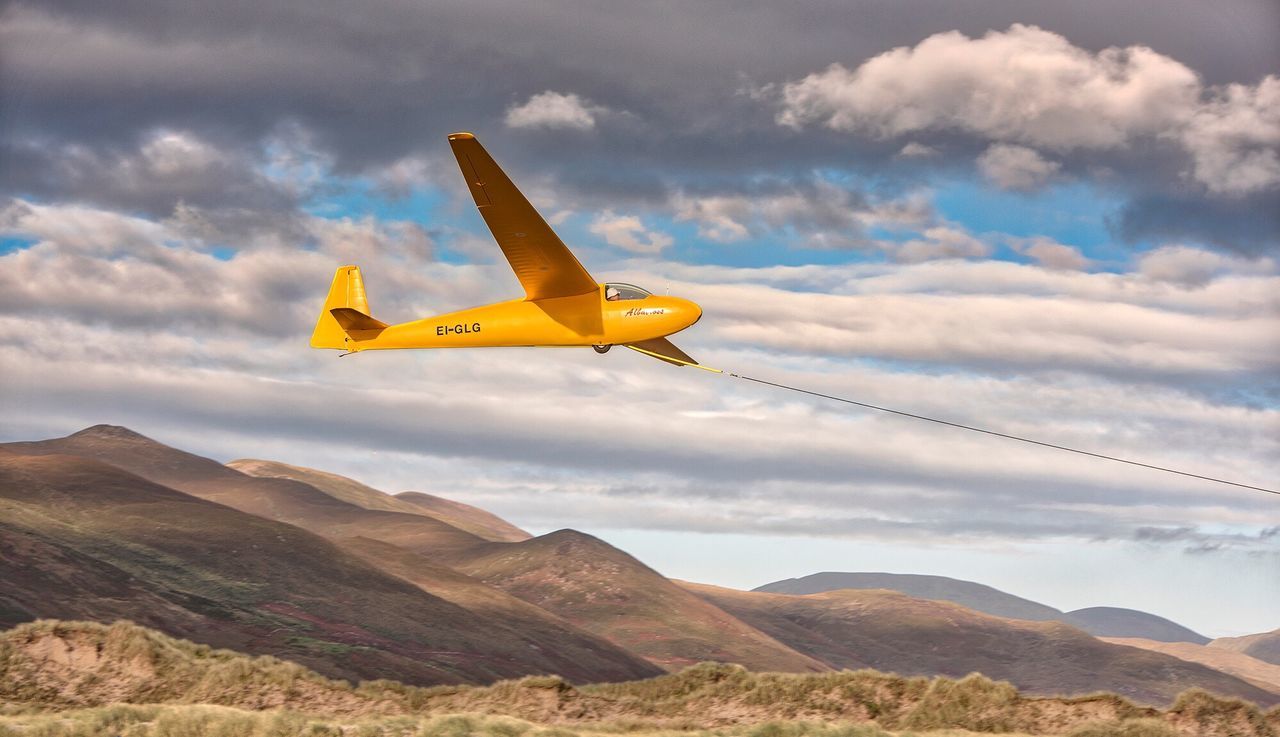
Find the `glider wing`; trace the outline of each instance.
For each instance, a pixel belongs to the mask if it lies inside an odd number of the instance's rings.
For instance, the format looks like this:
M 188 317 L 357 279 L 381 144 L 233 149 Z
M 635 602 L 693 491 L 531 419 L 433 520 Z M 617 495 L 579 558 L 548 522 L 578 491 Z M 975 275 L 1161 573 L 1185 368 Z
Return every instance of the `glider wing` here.
M 664 338 L 657 338 L 625 345 L 628 348 L 677 366 L 692 366 L 719 373 L 719 370 L 703 366 L 668 340 Z
M 525 290 L 529 301 L 549 298 L 581 295 L 598 289 L 598 285 L 571 252 L 475 138 L 471 133 L 450 134 L 450 143 L 477 207 Z

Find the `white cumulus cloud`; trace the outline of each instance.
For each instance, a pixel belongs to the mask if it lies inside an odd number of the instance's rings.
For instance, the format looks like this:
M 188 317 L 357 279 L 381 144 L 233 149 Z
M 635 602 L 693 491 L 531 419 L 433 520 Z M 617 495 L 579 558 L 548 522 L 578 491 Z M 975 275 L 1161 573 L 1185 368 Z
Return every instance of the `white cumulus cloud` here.
M 1095 52 L 1075 46 L 1063 36 L 1034 26 L 1015 24 L 1003 31 L 991 31 L 977 39 L 955 31 L 934 34 L 912 47 L 899 47 L 873 57 L 853 70 L 839 63 L 782 86 L 777 123 L 798 129 L 814 123 L 839 131 L 885 139 L 925 132 L 959 132 L 992 142 L 1058 152 L 1117 149 L 1142 139 L 1177 145 L 1188 158 L 1187 175 L 1218 194 L 1242 195 L 1280 186 L 1280 79 L 1269 75 L 1257 85 L 1205 86 L 1192 69 L 1145 46 L 1114 47 Z
M 506 112 L 505 123 L 510 128 L 562 128 L 582 130 L 592 130 L 596 124 L 596 115 L 605 109 L 591 105 L 575 93 L 566 94 L 553 91 L 547 91 L 534 95 L 523 104 L 510 107 Z
M 1059 163 L 1045 159 L 1036 150 L 1022 146 L 1007 144 L 995 144 L 988 148 L 978 159 L 978 168 L 988 180 L 1003 189 L 1022 191 L 1034 190 L 1045 184 L 1060 167 Z
M 659 231 L 647 229 L 639 217 L 634 215 L 617 215 L 611 211 L 606 211 L 596 217 L 588 228 L 591 233 L 601 236 L 608 244 L 636 253 L 657 253 L 670 246 L 673 242 L 672 237 Z

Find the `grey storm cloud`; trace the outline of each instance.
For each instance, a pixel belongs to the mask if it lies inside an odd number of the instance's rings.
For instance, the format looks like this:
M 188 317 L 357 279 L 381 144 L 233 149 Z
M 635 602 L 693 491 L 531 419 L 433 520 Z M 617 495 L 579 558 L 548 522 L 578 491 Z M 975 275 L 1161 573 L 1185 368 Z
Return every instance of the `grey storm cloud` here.
M 674 15 L 665 5 L 589 6 L 567 3 L 512 6 L 495 2 L 400 3 L 383 0 L 361 4 L 267 2 L 226 6 L 138 0 L 106 6 L 85 2 L 10 3 L 0 13 L 0 129 L 4 132 L 0 192 L 18 197 L 75 198 L 158 213 L 179 201 L 210 208 L 251 202 L 286 210 L 295 194 L 242 170 L 263 157 L 264 144 L 292 125 L 305 129 L 339 174 L 382 170 L 408 158 L 442 156 L 444 133 L 461 128 L 510 141 L 501 151 L 514 170 L 546 174 L 584 207 L 673 206 L 670 192 L 692 188 L 739 195 L 750 177 L 763 172 L 806 180 L 815 166 L 881 176 L 892 188 L 919 176 L 923 167 L 971 167 L 987 143 L 940 131 L 929 138 L 936 157 L 897 157 L 907 141 L 779 129 L 774 98 L 758 93 L 840 63 L 852 68 L 877 55 L 951 30 L 973 37 L 1018 23 L 1042 26 L 1090 54 L 1111 47 L 1146 46 L 1193 69 L 1207 85 L 1252 84 L 1280 68 L 1274 29 L 1280 26 L 1280 9 L 1266 0 L 1234 0 L 1229 12 L 1187 0 L 1034 4 L 992 0 L 959 6 L 939 0 L 915 4 L 908 15 L 874 3 L 805 2 L 800 9 L 712 0 L 682 5 Z M 1133 194 L 1118 216 L 1116 231 L 1127 238 L 1200 234 L 1202 221 L 1179 216 L 1167 161 L 1136 148 L 1122 154 L 1081 151 L 1053 159 L 1064 176 L 1081 176 L 1110 164 Z M 149 174 L 138 152 L 163 131 L 188 131 L 225 154 L 222 162 L 133 182 L 111 182 L 103 172 L 122 165 Z M 1207 242 L 1256 251 L 1277 233 L 1274 221 L 1229 197 L 1201 198 L 1207 218 L 1236 223 Z M 612 114 L 574 118 L 579 125 L 507 127 L 509 114 L 549 95 Z M 1203 38 L 1230 39 L 1230 43 L 1200 43 Z

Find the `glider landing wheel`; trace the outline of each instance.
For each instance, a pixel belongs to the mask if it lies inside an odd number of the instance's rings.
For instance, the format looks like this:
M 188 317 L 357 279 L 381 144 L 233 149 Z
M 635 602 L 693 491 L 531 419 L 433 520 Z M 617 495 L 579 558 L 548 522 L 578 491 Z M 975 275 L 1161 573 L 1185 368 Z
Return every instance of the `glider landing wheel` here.
M 592 348 L 599 354 L 604 354 L 608 352 L 613 345 L 593 345 Z

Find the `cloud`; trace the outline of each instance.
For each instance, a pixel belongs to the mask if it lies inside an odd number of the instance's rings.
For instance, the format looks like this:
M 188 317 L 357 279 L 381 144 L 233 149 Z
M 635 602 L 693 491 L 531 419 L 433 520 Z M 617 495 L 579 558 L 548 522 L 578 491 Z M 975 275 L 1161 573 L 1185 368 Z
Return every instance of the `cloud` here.
M 814 248 L 869 248 L 875 246 L 865 235 L 866 228 L 874 227 L 896 230 L 918 227 L 935 219 L 930 203 L 919 192 L 892 199 L 873 199 L 858 190 L 835 184 L 819 177 L 813 177 L 799 183 L 763 182 L 752 191 L 709 195 L 679 192 L 671 199 L 677 220 L 696 222 L 700 236 L 716 242 L 729 243 L 762 236 L 790 236 L 799 245 Z
M 1218 194 L 1239 195 L 1271 189 L 1280 181 L 1280 77 L 1267 76 L 1255 88 L 1237 83 L 1215 91 L 1213 99 L 1196 109 L 1182 136 L 1184 143 L 1194 159 L 1193 176 Z
M 921 238 L 912 239 L 899 243 L 883 242 L 883 246 L 893 260 L 904 263 L 918 263 L 935 259 L 980 258 L 989 255 L 992 249 L 988 244 L 958 228 L 940 225 L 925 229 Z
M 978 159 L 979 170 L 988 180 L 1003 189 L 1022 191 L 1030 191 L 1043 186 L 1060 167 L 1059 163 L 1047 160 L 1034 150 L 1023 146 L 1004 144 L 995 144 L 988 148 Z
M 206 238 L 222 241 L 215 224 L 204 220 L 198 228 L 189 225 L 200 218 L 199 210 L 187 209 L 183 218 L 161 222 L 83 206 L 49 205 L 15 201 L 0 211 L 0 236 L 35 240 L 34 244 L 3 257 L 0 275 L 0 305 L 6 314 L 58 317 L 124 329 L 143 326 L 178 333 L 231 330 L 242 336 L 293 334 L 310 328 L 318 302 L 337 264 L 356 263 L 366 266 L 366 278 L 403 294 L 407 285 L 421 286 L 423 278 L 404 268 L 430 264 L 433 241 L 415 222 L 309 218 L 302 223 L 310 249 L 281 244 L 275 234 L 262 233 L 261 242 L 244 244 L 229 260 L 210 255 Z M 375 294 L 375 308 L 397 311 L 406 307 Z
M 532 96 L 525 104 L 509 107 L 505 117 L 505 124 L 511 128 L 563 128 L 581 130 L 592 130 L 596 124 L 596 115 L 604 109 L 588 104 L 576 94 L 564 94 L 552 91 L 547 91 Z
M 898 152 L 898 156 L 905 157 L 925 157 L 934 155 L 938 153 L 936 148 L 913 141 L 905 144 Z
M 1003 186 L 1031 186 L 1050 174 L 1052 166 L 1027 146 L 1062 153 L 1078 150 L 1112 151 L 1141 141 L 1176 141 L 1193 161 L 1185 173 L 1215 194 L 1246 194 L 1280 186 L 1280 113 L 1275 113 L 1280 80 L 1270 75 L 1255 86 L 1206 87 L 1190 67 L 1143 46 L 1111 47 L 1095 53 L 1071 44 L 1064 36 L 1030 25 L 1014 24 L 1004 31 L 991 31 L 976 39 L 954 31 L 932 35 L 912 47 L 900 47 L 874 57 L 852 70 L 838 63 L 780 88 L 777 123 L 797 130 L 816 123 L 833 130 L 886 139 L 927 132 L 959 132 L 983 140 L 1021 148 L 992 148 L 980 162 L 985 173 Z
M 595 218 L 588 228 L 591 233 L 601 236 L 608 244 L 635 253 L 659 253 L 673 243 L 672 237 L 662 232 L 646 229 L 638 215 L 616 215 L 611 211 L 606 211 Z
M 1012 245 L 1016 250 L 1030 257 L 1037 263 L 1049 269 L 1068 271 L 1080 271 L 1086 269 L 1091 262 L 1075 247 L 1059 243 L 1044 237 L 1038 237 L 1029 239 L 1015 241 Z
M 75 144 L 55 150 L 47 141 L 30 140 L 11 142 L 10 154 L 21 164 L 0 175 L 9 190 L 19 190 L 27 196 L 66 198 L 162 215 L 170 213 L 179 201 L 207 208 L 247 208 L 287 210 L 295 206 L 300 192 L 264 175 L 251 152 L 219 147 L 191 130 L 158 129 L 142 135 L 129 146 L 102 151 Z
M 1171 283 L 1186 287 L 1203 287 L 1216 277 L 1225 273 L 1258 274 L 1270 274 L 1275 272 L 1275 262 L 1271 259 L 1261 259 L 1251 260 L 1231 257 L 1197 248 L 1178 245 L 1167 245 L 1142 254 L 1138 259 L 1138 272 L 1150 280 Z

